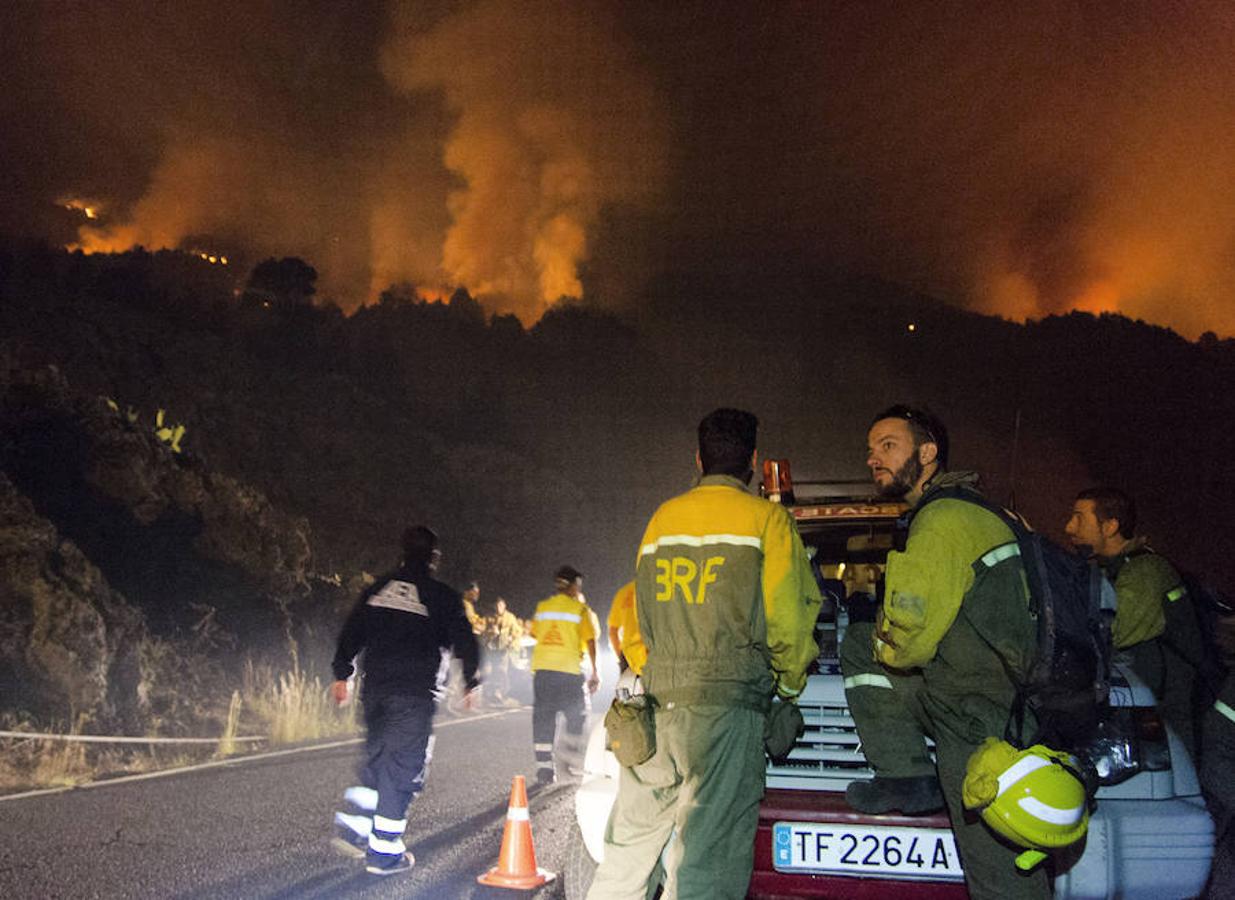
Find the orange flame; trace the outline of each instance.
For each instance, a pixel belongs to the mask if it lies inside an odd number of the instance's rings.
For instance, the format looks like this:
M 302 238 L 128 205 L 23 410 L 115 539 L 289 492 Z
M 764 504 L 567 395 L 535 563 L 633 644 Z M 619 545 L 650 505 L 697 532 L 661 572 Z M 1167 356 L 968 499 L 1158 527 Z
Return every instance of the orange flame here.
M 67 210 L 81 213 L 87 220 L 97 220 L 102 212 L 102 204 L 94 200 L 72 197 L 66 197 L 57 201 L 58 205 Z

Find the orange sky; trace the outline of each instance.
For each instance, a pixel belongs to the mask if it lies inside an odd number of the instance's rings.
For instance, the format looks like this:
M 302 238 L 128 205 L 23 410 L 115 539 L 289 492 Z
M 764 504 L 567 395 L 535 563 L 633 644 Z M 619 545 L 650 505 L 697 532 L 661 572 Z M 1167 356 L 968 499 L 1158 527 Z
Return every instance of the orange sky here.
M 829 2 L 730 5 L 718 16 L 714 4 L 445 2 L 361 3 L 190 0 L 156 7 L 134 0 L 62 7 L 12 3 L 0 12 L 0 126 L 11 139 L 10 162 L 0 174 L 0 228 L 93 247 L 206 246 L 252 263 L 267 255 L 302 255 L 320 271 L 321 295 L 355 307 L 399 280 L 437 291 L 464 285 L 493 309 L 532 320 L 560 294 L 591 293 L 602 304 L 629 305 L 660 268 L 736 259 L 778 270 L 821 264 L 873 274 L 982 311 L 1024 318 L 1073 309 L 1123 312 L 1196 336 L 1208 329 L 1235 336 L 1235 155 L 1235 5 L 1214 0 L 1184 4 L 1120 2 L 959 3 L 906 12 L 902 5 Z M 65 207 L 76 198 L 98 210 L 97 219 Z

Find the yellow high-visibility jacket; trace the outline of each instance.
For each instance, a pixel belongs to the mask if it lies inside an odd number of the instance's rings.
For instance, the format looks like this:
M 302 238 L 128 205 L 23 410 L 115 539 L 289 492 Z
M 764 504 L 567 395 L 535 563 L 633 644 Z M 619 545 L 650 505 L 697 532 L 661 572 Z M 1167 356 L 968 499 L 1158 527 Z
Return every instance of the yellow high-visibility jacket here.
M 530 663 L 532 671 L 557 671 L 573 674 L 580 674 L 583 653 L 589 640 L 595 640 L 596 636 L 590 611 L 582 600 L 559 593 L 539 602 L 533 617 L 532 636 L 536 641 Z
M 805 685 L 807 668 L 819 653 L 812 634 L 822 599 L 794 521 L 787 508 L 749 494 L 740 480 L 726 475 L 704 476 L 695 488 L 662 504 L 649 522 L 639 550 L 636 583 L 637 620 L 648 655 L 642 674 L 647 689 L 661 704 L 738 705 L 765 711 L 775 690 L 783 697 L 795 697 Z
M 951 694 L 987 694 L 1002 698 L 1011 691 L 1009 678 L 1026 678 L 1037 646 L 1037 629 L 1029 610 L 1029 589 L 1014 533 L 997 514 L 967 500 L 948 497 L 921 501 L 910 524 L 905 549 L 888 553 L 884 601 L 879 612 L 873 648 L 875 659 L 894 669 L 922 668 L 933 691 Z M 976 488 L 977 478 L 972 472 L 953 472 L 940 474 L 925 494 L 957 486 Z
M 627 664 L 639 675 L 648 656 L 639 631 L 635 600 L 635 582 L 632 580 L 618 590 L 614 597 L 607 621 L 608 626 L 619 630 L 621 642 L 620 650 Z

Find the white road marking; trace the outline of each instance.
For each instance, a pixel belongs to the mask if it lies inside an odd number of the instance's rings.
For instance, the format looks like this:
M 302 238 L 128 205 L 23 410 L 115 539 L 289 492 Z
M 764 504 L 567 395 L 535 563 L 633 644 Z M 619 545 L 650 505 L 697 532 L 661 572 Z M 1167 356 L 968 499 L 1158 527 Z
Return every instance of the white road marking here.
M 152 772 L 131 775 L 74 785 L 52 788 L 40 789 L 0 796 L 0 802 L 57 794 L 71 791 L 102 787 L 163 777 L 225 766 L 238 766 L 249 762 L 363 743 L 363 736 L 328 743 L 260 753 L 246 756 L 213 761 Z M 434 731 L 453 726 L 521 712 L 524 708 L 485 713 L 458 719 L 451 719 L 435 723 Z

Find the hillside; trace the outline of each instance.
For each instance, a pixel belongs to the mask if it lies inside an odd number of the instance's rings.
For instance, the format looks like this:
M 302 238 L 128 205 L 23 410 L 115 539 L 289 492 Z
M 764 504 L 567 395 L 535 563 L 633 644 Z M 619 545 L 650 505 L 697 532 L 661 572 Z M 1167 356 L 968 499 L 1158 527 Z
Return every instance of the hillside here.
M 953 431 L 953 465 L 981 470 L 996 498 L 1015 502 L 1042 530 L 1059 535 L 1075 490 L 1097 481 L 1120 483 L 1139 498 L 1145 529 L 1159 549 L 1231 590 L 1235 567 L 1224 547 L 1235 524 L 1235 482 L 1225 470 L 1235 453 L 1235 341 L 1188 342 L 1169 331 L 1118 317 L 1074 314 L 1025 325 L 967 313 L 892 285 L 831 273 L 668 273 L 616 313 L 585 305 L 559 306 L 528 330 L 511 317 L 490 318 L 462 291 L 449 304 L 420 302 L 408 288 L 387 292 L 382 303 L 345 317 L 326 301 L 239 298 L 218 267 L 176 252 L 88 257 L 12 241 L 0 248 L 0 360 L 5 506 L 38 540 L 5 530 L 6 566 L 16 567 L 28 543 L 39 568 L 64 568 L 47 555 L 71 544 L 76 566 L 101 586 L 90 607 L 117 648 L 138 634 L 186 635 L 204 615 L 229 639 L 258 646 L 291 627 L 306 627 L 324 648 L 349 591 L 325 587 L 392 564 L 399 530 L 410 521 L 428 521 L 443 535 L 447 580 L 479 579 L 488 600 L 501 593 L 523 615 L 549 587 L 552 569 L 568 561 L 588 574 L 585 590 L 601 610 L 630 571 L 633 548 L 655 503 L 690 484 L 695 421 L 717 404 L 745 406 L 760 415 L 763 454 L 791 457 L 798 476 L 863 477 L 866 422 L 884 404 L 905 400 L 932 405 Z M 178 455 L 151 435 L 158 409 L 186 428 Z M 24 600 L 9 578 L 3 602 L 10 637 L 30 625 L 10 612 Z M 5 658 L 22 653 L 10 638 Z

